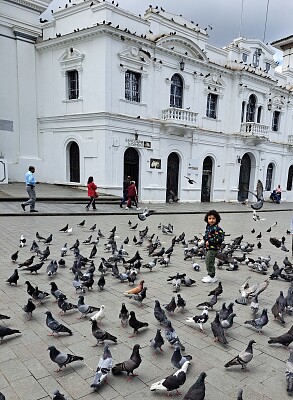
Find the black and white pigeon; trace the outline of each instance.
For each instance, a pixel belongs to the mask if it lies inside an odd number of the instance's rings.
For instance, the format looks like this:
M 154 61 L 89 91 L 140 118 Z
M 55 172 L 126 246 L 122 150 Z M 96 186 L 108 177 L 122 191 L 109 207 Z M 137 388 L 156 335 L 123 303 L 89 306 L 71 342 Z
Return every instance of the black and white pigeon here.
M 104 349 L 102 356 L 99 361 L 94 378 L 93 382 L 90 387 L 97 391 L 101 385 L 104 381 L 107 382 L 107 377 L 111 370 L 113 365 L 113 359 L 108 344 L 105 344 Z
M 205 396 L 205 383 L 206 373 L 204 372 L 202 372 L 199 376 L 196 381 L 189 389 L 185 395 L 183 399 L 184 400 L 204 400 Z
M 65 257 L 68 251 L 67 243 L 65 243 L 63 247 L 61 249 L 61 257 Z
M 12 283 L 16 285 L 17 285 L 17 281 L 19 280 L 19 276 L 18 271 L 16 268 L 13 273 L 13 274 L 5 281 L 11 285 Z
M 157 382 L 152 384 L 150 388 L 151 391 L 165 392 L 167 393 L 176 390 L 177 394 L 181 394 L 178 390 L 180 386 L 181 386 L 185 383 L 186 379 L 186 373 L 189 365 L 189 361 L 186 361 L 182 366 L 182 367 L 172 374 L 165 378 Z
M 201 332 L 203 332 L 203 324 L 206 323 L 209 317 L 208 314 L 208 308 L 206 305 L 203 310 L 201 315 L 199 315 L 192 317 L 187 318 L 186 321 L 188 323 L 194 323 L 198 324 Z
M 179 346 L 183 352 L 184 350 L 185 352 L 185 346 L 183 345 L 182 344 L 175 330 L 172 325 L 171 321 L 170 320 L 166 320 L 164 323 L 165 329 L 165 336 L 168 341 L 172 347 Z
M 2 344 L 4 339 L 4 337 L 12 335 L 18 333 L 22 333 L 17 329 L 12 329 L 4 326 L 0 326 L 0 344 Z
M 86 317 L 86 315 L 91 313 L 96 312 L 100 310 L 100 308 L 98 307 L 91 306 L 84 303 L 84 296 L 80 295 L 78 301 L 78 309 L 81 314 L 80 318 Z
M 287 385 L 287 392 L 290 397 L 293 393 L 293 351 L 291 348 L 290 350 L 290 354 L 289 358 L 286 362 L 286 369 L 285 373 Z
M 214 340 L 215 342 L 219 342 L 223 344 L 228 344 L 228 342 L 226 338 L 223 326 L 221 324 L 219 316 L 219 313 L 217 312 L 214 320 L 211 324 L 211 328 L 214 336 Z
M 53 391 L 53 400 L 66 400 L 65 396 L 64 395 L 60 393 L 60 391 L 56 389 L 56 390 Z
M 235 357 L 227 363 L 224 366 L 227 368 L 231 366 L 237 365 L 241 365 L 242 369 L 246 370 L 247 368 L 247 364 L 252 360 L 253 356 L 253 344 L 256 343 L 254 340 L 250 340 L 246 349 L 242 351 Z
M 90 322 L 92 323 L 92 335 L 96 338 L 97 342 L 96 345 L 92 346 L 94 347 L 100 344 L 103 344 L 105 340 L 109 340 L 114 342 L 117 343 L 117 337 L 116 337 L 109 333 L 101 329 L 98 325 L 96 320 L 92 320 L 91 318 Z
M 27 317 L 28 320 L 32 319 L 32 315 L 33 311 L 37 308 L 36 307 L 31 298 L 29 298 L 27 304 L 22 308 L 25 313 L 26 313 Z
M 47 311 L 45 312 L 46 316 L 46 324 L 48 328 L 53 332 L 47 336 L 54 336 L 54 333 L 57 333 L 58 337 L 60 333 L 68 333 L 71 337 L 72 335 L 72 331 L 68 328 L 54 319 L 51 312 L 49 311 Z
M 144 322 L 137 320 L 136 316 L 134 311 L 130 311 L 129 325 L 133 330 L 133 334 L 129 337 L 133 337 L 138 333 L 139 329 L 143 328 L 144 327 L 148 327 L 149 324 L 146 322 Z
M 293 341 L 293 324 L 292 326 L 285 334 L 275 337 L 270 337 L 270 340 L 267 342 L 270 344 L 280 344 L 288 348 L 288 347 Z
M 178 346 L 177 345 L 174 349 L 174 350 L 173 354 L 171 358 L 171 362 L 172 364 L 175 368 L 180 369 L 186 361 L 190 361 L 192 360 L 192 356 L 190 355 L 184 355 L 184 357 L 181 353 L 180 347 Z
M 150 345 L 154 350 L 154 354 L 156 354 L 158 349 L 162 352 L 163 352 L 162 345 L 163 347 L 164 341 L 164 340 L 161 334 L 161 329 L 157 329 L 157 330 L 156 334 L 154 338 L 150 340 Z
M 259 334 L 263 333 L 262 332 L 262 328 L 267 324 L 269 320 L 268 321 L 267 309 L 263 309 L 262 313 L 260 317 L 253 320 L 248 320 L 243 323 L 245 324 L 249 324 L 256 328 Z
M 157 300 L 155 300 L 154 313 L 154 315 L 157 321 L 161 324 L 163 324 L 167 319 L 167 317 L 164 310 L 162 309 L 159 301 Z
M 115 364 L 112 368 L 112 371 L 113 375 L 119 375 L 123 372 L 127 372 L 127 380 L 132 380 L 130 379 L 134 376 L 138 376 L 132 372 L 140 366 L 142 360 L 139 351 L 140 347 L 141 348 L 139 344 L 135 344 L 133 347 L 133 350 L 131 355 L 129 359 L 123 362 Z
M 119 313 L 119 318 L 122 325 L 122 326 L 126 326 L 128 324 L 129 312 L 125 305 L 125 303 L 122 303 L 121 309 Z
M 57 370 L 57 372 L 61 371 L 62 367 L 66 367 L 69 364 L 75 361 L 83 361 L 84 357 L 78 356 L 72 354 L 64 353 L 60 351 L 54 346 L 49 346 L 47 350 L 49 351 L 50 359 L 54 362 L 59 365 L 59 370 Z

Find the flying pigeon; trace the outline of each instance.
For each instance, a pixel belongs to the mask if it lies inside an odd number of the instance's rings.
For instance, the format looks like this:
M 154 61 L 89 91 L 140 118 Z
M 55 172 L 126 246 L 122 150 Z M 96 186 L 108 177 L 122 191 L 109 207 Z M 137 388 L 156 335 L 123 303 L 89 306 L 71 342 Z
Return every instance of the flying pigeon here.
M 68 366 L 66 365 L 75 361 L 83 361 L 83 357 L 70 354 L 61 352 L 54 346 L 49 346 L 47 350 L 49 351 L 50 359 L 57 364 L 58 364 L 59 368 L 56 372 L 57 372 L 61 371 L 62 367 Z
M 241 365 L 241 366 L 243 370 L 247 370 L 247 364 L 252 360 L 253 356 L 253 344 L 256 343 L 254 340 L 250 340 L 248 345 L 246 349 L 242 351 L 234 358 L 224 365 L 227 368 L 231 366 L 237 365 Z

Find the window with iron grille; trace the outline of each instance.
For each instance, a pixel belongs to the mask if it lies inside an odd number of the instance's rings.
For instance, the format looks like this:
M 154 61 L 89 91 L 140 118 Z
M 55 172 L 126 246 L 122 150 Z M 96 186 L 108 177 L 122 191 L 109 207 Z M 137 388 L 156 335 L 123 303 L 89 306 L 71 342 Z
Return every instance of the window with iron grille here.
M 209 93 L 207 97 L 207 102 L 206 115 L 207 117 L 216 119 L 217 117 L 217 111 L 218 95 L 217 95 L 213 93 Z
M 170 101 L 170 107 L 173 107 L 182 108 L 183 98 L 183 83 L 182 79 L 179 74 L 174 74 L 171 79 Z
M 272 130 L 274 131 L 278 131 L 279 129 L 280 117 L 280 113 L 279 111 L 275 111 L 273 112 L 272 123 Z
M 266 181 L 265 190 L 270 191 L 271 191 L 272 183 L 273 172 L 273 168 L 274 168 L 272 163 L 271 163 L 268 165 L 266 177 Z
M 141 79 L 141 74 L 130 71 L 126 71 L 125 76 L 125 99 L 131 101 L 136 102 L 140 102 Z
M 70 70 L 72 71 L 67 71 L 67 82 L 68 94 L 68 98 L 69 100 L 74 99 L 78 99 L 79 97 L 79 78 L 78 71 L 76 70 Z
M 247 106 L 246 118 L 246 122 L 254 122 L 255 116 L 256 102 L 256 98 L 254 95 L 250 95 L 249 100 Z

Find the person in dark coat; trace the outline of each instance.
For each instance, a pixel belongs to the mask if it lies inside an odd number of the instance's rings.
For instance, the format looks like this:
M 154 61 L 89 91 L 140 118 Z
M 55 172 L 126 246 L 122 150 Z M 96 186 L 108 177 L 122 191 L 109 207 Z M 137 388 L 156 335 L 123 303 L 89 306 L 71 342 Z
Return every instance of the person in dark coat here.
M 96 211 L 96 206 L 95 201 L 98 196 L 98 194 L 96 191 L 97 187 L 98 188 L 96 184 L 95 184 L 92 176 L 90 176 L 87 183 L 88 195 L 90 198 L 90 200 L 86 207 L 85 207 L 88 212 L 91 204 L 94 211 L 95 209 Z
M 126 176 L 128 177 L 124 180 L 123 185 L 123 196 L 120 203 L 120 208 L 124 208 L 121 206 L 126 203 L 128 199 L 127 190 L 131 183 L 131 178 L 130 176 Z

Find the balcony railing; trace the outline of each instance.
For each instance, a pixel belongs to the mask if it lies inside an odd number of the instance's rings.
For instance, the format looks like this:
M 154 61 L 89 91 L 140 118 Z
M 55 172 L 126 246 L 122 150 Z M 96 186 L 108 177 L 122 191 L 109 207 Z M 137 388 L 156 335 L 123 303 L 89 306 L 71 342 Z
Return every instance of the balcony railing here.
M 162 110 L 162 119 L 166 121 L 171 122 L 183 124 L 190 124 L 195 125 L 196 121 L 197 113 L 191 111 L 185 110 L 178 108 L 171 107 L 166 109 Z
M 246 123 L 241 123 L 241 133 L 245 133 L 250 134 L 253 136 L 262 137 L 267 137 L 268 139 L 269 133 L 269 126 L 267 125 L 263 125 L 258 123 L 252 122 L 244 122 Z
M 288 135 L 288 144 L 293 145 L 293 135 Z

